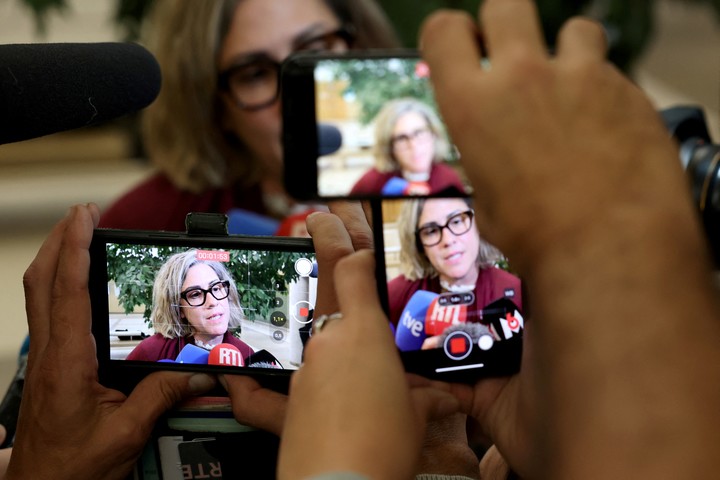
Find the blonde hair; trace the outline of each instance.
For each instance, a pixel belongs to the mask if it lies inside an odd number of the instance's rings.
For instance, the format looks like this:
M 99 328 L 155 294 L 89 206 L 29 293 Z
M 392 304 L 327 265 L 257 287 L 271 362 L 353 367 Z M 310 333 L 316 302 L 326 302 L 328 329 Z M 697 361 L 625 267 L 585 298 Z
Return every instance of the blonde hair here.
M 194 333 L 192 327 L 180 314 L 180 303 L 183 284 L 190 268 L 199 264 L 204 264 L 211 267 L 221 281 L 229 281 L 230 285 L 228 298 L 230 314 L 229 329 L 239 330 L 243 314 L 236 285 L 232 277 L 221 262 L 198 260 L 197 255 L 197 250 L 189 250 L 184 252 L 172 255 L 162 266 L 156 275 L 153 287 L 153 301 L 151 317 L 153 327 L 156 332 L 167 338 L 176 338 L 188 336 Z
M 160 65 L 163 76 L 161 92 L 155 102 L 144 111 L 141 130 L 145 149 L 156 166 L 179 188 L 197 193 L 210 188 L 231 185 L 241 179 L 246 187 L 260 182 L 262 167 L 247 152 L 247 148 L 239 138 L 221 127 L 222 106 L 219 100 L 217 58 L 223 41 L 229 31 L 233 15 L 240 0 L 156 0 L 146 30 L 147 46 L 155 55 Z M 324 0 L 343 24 L 352 28 L 357 36 L 353 48 L 386 48 L 398 46 L 397 38 L 382 11 L 373 0 Z
M 426 202 L 433 199 L 412 199 L 404 201 L 398 219 L 398 225 L 400 244 L 400 271 L 408 280 L 415 281 L 424 278 L 432 278 L 440 275 L 424 253 L 424 248 L 418 239 L 416 233 L 420 216 Z M 495 265 L 504 258 L 501 252 L 483 239 L 473 224 L 472 230 L 479 236 L 479 245 L 476 263 L 479 269 L 489 268 Z M 471 209 L 471 199 L 463 198 L 463 199 Z
M 393 153 L 393 132 L 398 119 L 405 114 L 413 112 L 422 116 L 433 135 L 434 143 L 434 154 L 433 163 L 445 160 L 450 156 L 450 146 L 445 129 L 434 109 L 422 101 L 412 98 L 401 98 L 392 100 L 386 103 L 375 117 L 375 143 L 374 148 L 375 168 L 381 172 L 390 172 L 399 170 L 399 165 Z

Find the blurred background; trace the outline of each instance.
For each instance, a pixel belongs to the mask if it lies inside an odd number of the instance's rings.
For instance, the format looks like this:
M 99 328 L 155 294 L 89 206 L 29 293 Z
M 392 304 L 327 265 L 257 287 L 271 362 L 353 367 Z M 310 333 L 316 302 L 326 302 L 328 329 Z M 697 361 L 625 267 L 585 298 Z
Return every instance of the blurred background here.
M 149 173 L 151 168 L 143 159 L 132 131 L 132 118 L 108 125 L 55 135 L 40 139 L 0 146 L 0 262 L 3 274 L 0 281 L 0 303 L 5 313 L 0 320 L 0 391 L 4 391 L 15 372 L 18 350 L 26 334 L 22 275 L 52 226 L 72 204 L 92 201 L 103 207 Z M 713 141 L 720 142 L 720 0 L 537 0 L 548 32 L 554 32 L 564 19 L 582 11 L 604 21 L 611 40 L 611 59 L 636 80 L 659 108 L 682 104 L 695 104 L 704 107 Z M 86 42 L 137 39 L 141 19 L 152 0 L 0 0 L 0 44 L 40 42 Z M 414 46 L 418 25 L 427 13 L 442 6 L 476 11 L 480 0 L 385 0 L 380 2 L 396 25 L 406 45 Z

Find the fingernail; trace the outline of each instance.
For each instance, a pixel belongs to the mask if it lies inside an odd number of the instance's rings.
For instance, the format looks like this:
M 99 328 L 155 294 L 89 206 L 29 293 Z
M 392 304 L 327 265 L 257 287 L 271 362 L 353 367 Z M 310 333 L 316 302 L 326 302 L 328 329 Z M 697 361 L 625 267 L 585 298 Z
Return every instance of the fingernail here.
M 313 212 L 308 215 L 307 214 L 306 221 L 310 220 L 310 219 L 318 216 L 321 215 L 326 212 L 317 211 L 313 211 Z
M 204 393 L 213 388 L 216 383 L 216 379 L 208 374 L 199 373 L 191 376 L 188 381 L 188 385 L 189 389 L 192 394 L 199 394 Z

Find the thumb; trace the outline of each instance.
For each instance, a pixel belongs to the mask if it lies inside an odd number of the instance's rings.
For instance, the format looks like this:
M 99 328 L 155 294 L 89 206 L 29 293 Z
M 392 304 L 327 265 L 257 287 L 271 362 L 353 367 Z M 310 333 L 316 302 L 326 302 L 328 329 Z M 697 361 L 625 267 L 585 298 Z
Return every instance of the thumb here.
M 136 386 L 122 406 L 129 418 L 136 418 L 138 425 L 153 425 L 157 418 L 183 399 L 205 393 L 216 385 L 215 377 L 201 373 L 182 373 L 165 371 L 167 372 L 156 372 L 146 377 Z
M 410 392 L 412 401 L 420 421 L 426 422 L 429 420 L 434 420 L 446 417 L 460 411 L 460 404 L 457 398 L 449 392 L 443 391 L 433 388 L 427 388 L 413 388 Z

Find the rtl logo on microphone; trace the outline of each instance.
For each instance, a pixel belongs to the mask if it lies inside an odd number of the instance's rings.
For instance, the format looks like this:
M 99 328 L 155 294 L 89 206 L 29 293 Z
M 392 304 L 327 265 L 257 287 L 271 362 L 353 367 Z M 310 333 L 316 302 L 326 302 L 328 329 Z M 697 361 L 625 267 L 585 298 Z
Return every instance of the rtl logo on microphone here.
M 426 319 L 426 333 L 429 335 L 440 335 L 448 326 L 466 322 L 467 318 L 467 305 L 451 305 L 443 306 L 439 304 L 438 299 L 434 299 L 429 309 Z
M 238 348 L 231 344 L 219 344 L 211 350 L 208 360 L 208 363 L 212 365 L 231 366 L 244 366 L 244 361 L 242 355 Z

